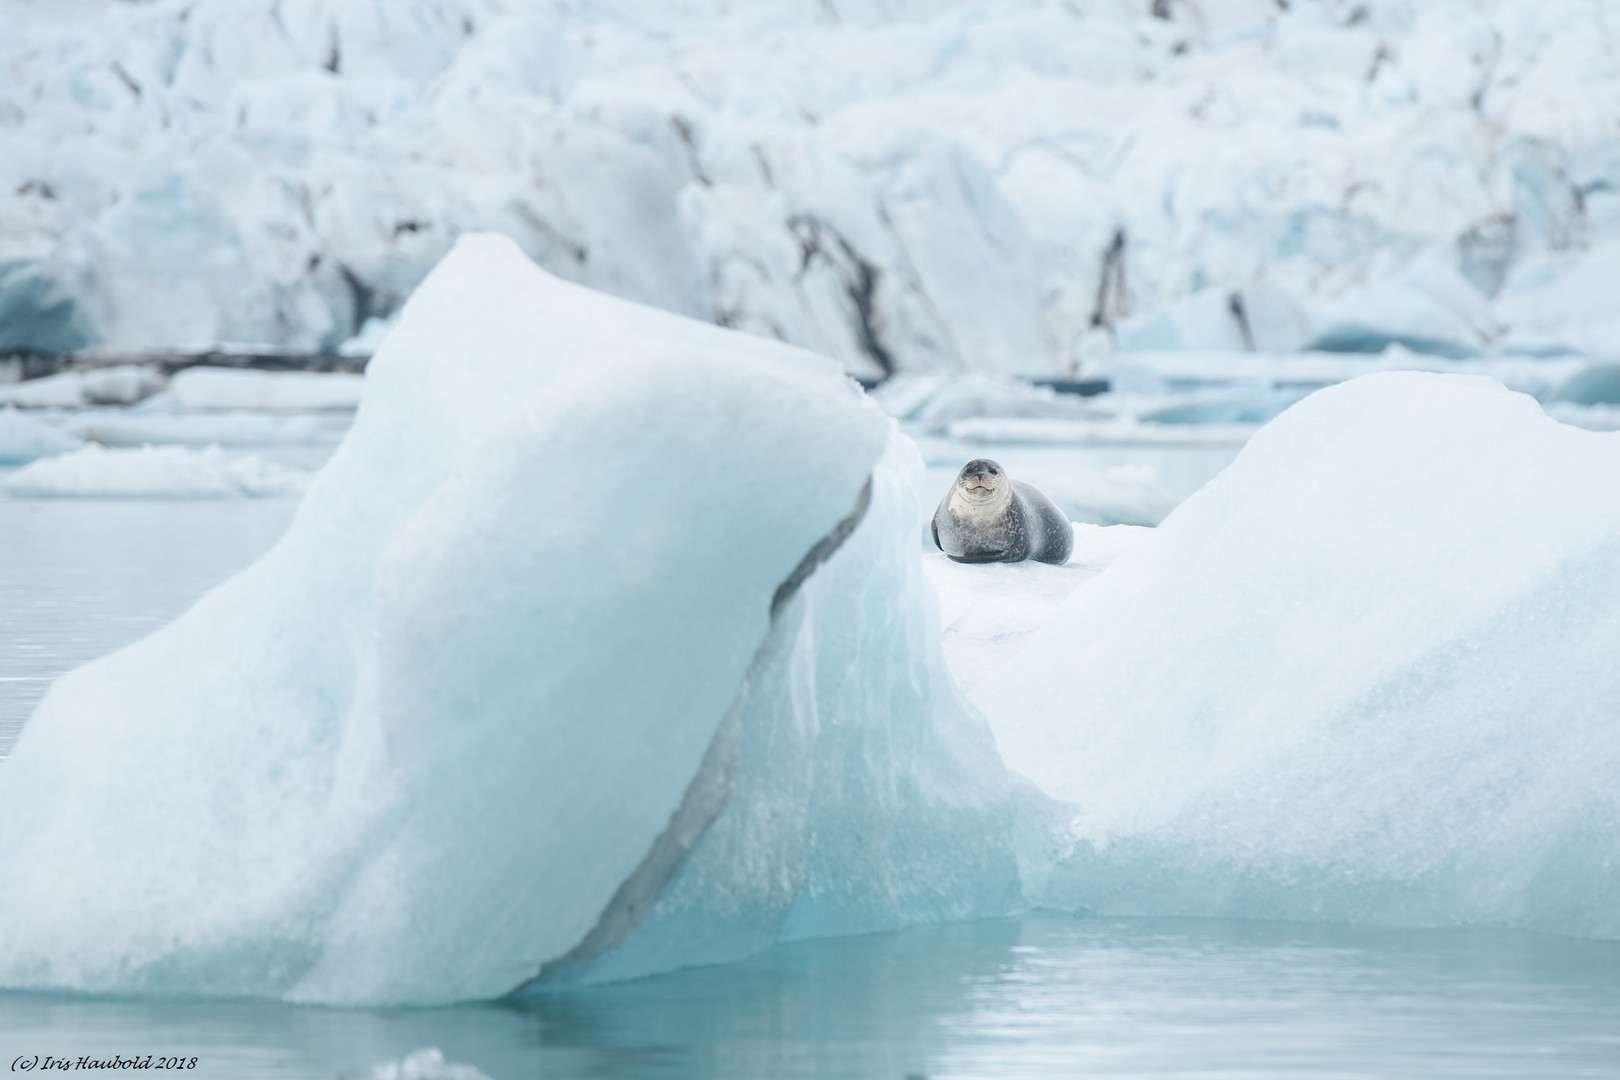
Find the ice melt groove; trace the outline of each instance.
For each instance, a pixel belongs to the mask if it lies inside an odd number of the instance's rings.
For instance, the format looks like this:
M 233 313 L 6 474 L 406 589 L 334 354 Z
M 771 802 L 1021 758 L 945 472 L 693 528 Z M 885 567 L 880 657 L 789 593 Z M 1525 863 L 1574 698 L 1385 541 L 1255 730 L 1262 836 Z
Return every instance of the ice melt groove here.
M 808 578 L 842 546 L 866 517 L 872 499 L 873 479 L 869 474 L 850 513 L 814 545 L 772 595 L 769 627 L 681 802 L 664 831 L 655 839 L 644 859 L 619 887 L 595 924 L 578 945 L 559 958 L 542 964 L 538 974 L 512 991 L 516 995 L 569 980 L 569 972 L 579 972 L 588 961 L 623 944 L 653 906 L 683 861 L 728 805 L 734 788 L 742 733 L 742 720 L 757 674 L 774 653 L 780 632 L 779 614 Z

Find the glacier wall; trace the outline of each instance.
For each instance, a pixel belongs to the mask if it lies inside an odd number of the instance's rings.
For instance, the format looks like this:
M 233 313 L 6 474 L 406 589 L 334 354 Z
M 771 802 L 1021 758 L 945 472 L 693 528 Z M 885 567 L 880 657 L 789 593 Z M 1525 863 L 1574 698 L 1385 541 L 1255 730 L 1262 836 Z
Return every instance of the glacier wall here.
M 1433 355 L 1584 353 L 1617 359 L 1608 284 L 1620 252 L 1620 137 L 1611 123 L 1620 14 L 1599 0 L 1296 0 L 1017 0 L 1011 3 L 755 2 L 503 4 L 492 0 L 4 0 L 0 41 L 0 349 L 170 346 L 232 341 L 327 349 L 395 309 L 462 231 L 500 230 L 552 273 L 627 298 L 814 349 L 865 375 L 892 368 L 1052 374 L 1099 367 L 1112 349 L 1377 350 L 1394 341 Z
M 353 430 L 311 487 L 278 547 L 157 634 L 60 679 L 31 720 L 0 777 L 0 986 L 126 993 L 278 997 L 311 1002 L 437 1002 L 497 996 L 526 983 L 729 958 L 777 938 L 1009 911 L 1020 902 L 1009 786 L 984 720 L 962 706 L 939 658 L 937 618 L 916 559 L 916 452 L 834 364 L 788 348 L 598 295 L 544 274 L 501 237 L 464 238 L 417 292 L 374 362 Z
M 1488 378 L 1415 374 L 1373 375 L 1316 393 L 1263 429 L 1229 468 L 1074 594 L 1019 652 L 975 688 L 1008 764 L 1068 806 L 1029 888 L 1040 903 L 1112 913 L 1296 918 L 1401 924 L 1495 923 L 1607 938 L 1620 937 L 1620 792 L 1611 780 L 1620 764 L 1620 668 L 1620 436 L 1569 428 Z

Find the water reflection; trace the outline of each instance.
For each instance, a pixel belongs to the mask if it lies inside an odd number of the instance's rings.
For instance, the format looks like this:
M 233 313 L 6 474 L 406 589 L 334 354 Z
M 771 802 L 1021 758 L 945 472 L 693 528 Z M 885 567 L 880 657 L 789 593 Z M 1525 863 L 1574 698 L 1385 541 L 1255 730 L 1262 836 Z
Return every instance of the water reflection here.
M 534 1076 L 631 1080 L 960 1077 L 1566 1077 L 1620 1074 L 1620 945 L 1495 930 L 1388 930 L 1272 923 L 1083 919 L 1040 913 L 1014 919 L 780 946 L 741 963 L 519 1000 L 442 1009 L 332 1010 L 252 1003 L 156 1003 L 0 995 L 0 1043 L 10 1053 L 184 1052 L 204 1059 L 194 1076 L 256 1078 L 364 1075 L 372 1065 L 429 1045 L 500 1080 Z

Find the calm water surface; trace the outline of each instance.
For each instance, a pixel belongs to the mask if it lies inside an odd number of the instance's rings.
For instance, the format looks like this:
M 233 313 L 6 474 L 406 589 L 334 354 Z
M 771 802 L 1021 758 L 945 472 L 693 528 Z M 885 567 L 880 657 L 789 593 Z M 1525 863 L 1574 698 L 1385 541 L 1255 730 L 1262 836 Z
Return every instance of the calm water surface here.
M 1079 919 L 1052 912 L 1022 918 L 782 946 L 738 964 L 524 1001 L 428 1010 L 334 1010 L 255 1003 L 137 1002 L 0 993 L 0 1070 L 22 1055 L 182 1054 L 200 1061 L 190 1076 L 227 1078 L 360 1076 L 429 1045 L 493 1078 L 694 1078 L 1119 1077 L 1238 1078 L 1620 1077 L 1620 945 L 1493 930 L 1383 930 L 1268 923 Z M 211 502 L 25 501 L 0 499 L 0 757 L 53 677 L 160 627 L 275 542 L 295 512 L 292 500 Z M 1186 486 L 1223 463 L 1208 455 L 1184 461 Z
M 1051 912 L 1027 917 L 781 946 L 737 964 L 530 1000 L 430 1010 L 334 1010 L 247 1003 L 150 1003 L 0 995 L 0 1043 L 8 1064 L 18 1053 L 182 1053 L 200 1058 L 195 1077 L 353 1077 L 427 1045 L 498 1080 L 517 1078 L 800 1078 L 1015 1077 L 1342 1078 L 1474 1077 L 1525 1078 L 1620 1076 L 1620 946 L 1493 930 L 1401 931 L 1270 923 L 1079 919 Z
M 296 499 L 236 500 L 19 500 L 0 496 L 0 760 L 7 756 L 22 725 L 57 676 L 146 635 L 184 612 L 198 597 L 249 564 L 281 536 L 296 510 Z

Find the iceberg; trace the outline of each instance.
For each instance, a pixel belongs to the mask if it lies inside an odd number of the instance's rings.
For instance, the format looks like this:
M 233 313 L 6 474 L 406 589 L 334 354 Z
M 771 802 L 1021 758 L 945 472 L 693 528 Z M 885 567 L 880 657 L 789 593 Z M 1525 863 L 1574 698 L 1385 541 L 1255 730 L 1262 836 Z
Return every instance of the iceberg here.
M 1033 903 L 1105 913 L 1234 916 L 1421 925 L 1479 923 L 1620 938 L 1615 868 L 1620 865 L 1620 795 L 1612 781 L 1620 759 L 1613 703 L 1620 695 L 1620 436 L 1570 428 L 1545 415 L 1533 399 L 1478 376 L 1389 373 L 1368 376 L 1314 393 L 1258 433 L 1232 465 L 1068 598 L 972 687 L 1008 765 L 1062 805 L 1045 857 L 1024 882 Z
M 198 410 L 245 409 L 266 410 L 352 410 L 358 406 L 363 386 L 363 376 L 345 373 L 275 372 L 197 366 L 180 371 L 170 380 L 164 405 L 179 409 Z
M 0 406 L 43 409 L 54 408 L 72 409 L 96 405 L 130 405 L 149 397 L 163 386 L 163 378 L 155 372 L 134 364 L 121 365 L 84 371 L 69 371 L 0 388 Z
M 917 552 L 919 454 L 831 361 L 591 292 L 544 273 L 503 237 L 464 237 L 418 290 L 372 361 L 353 429 L 309 489 L 280 544 L 168 627 L 55 683 L 0 774 L 0 985 L 20 988 L 351 1003 L 443 1003 L 728 959 L 781 939 L 1003 913 L 1021 905 L 1013 790 L 986 724 L 960 697 L 940 658 L 938 616 Z

